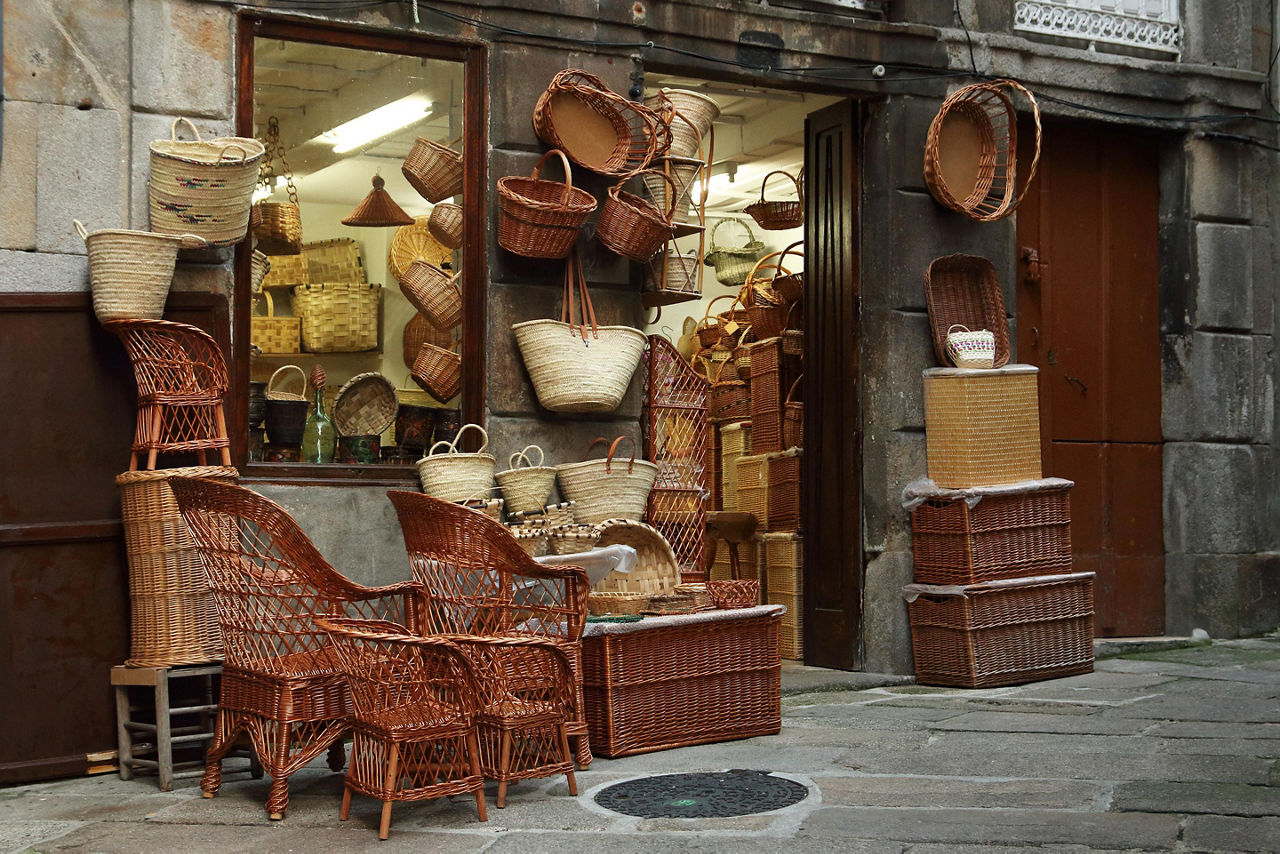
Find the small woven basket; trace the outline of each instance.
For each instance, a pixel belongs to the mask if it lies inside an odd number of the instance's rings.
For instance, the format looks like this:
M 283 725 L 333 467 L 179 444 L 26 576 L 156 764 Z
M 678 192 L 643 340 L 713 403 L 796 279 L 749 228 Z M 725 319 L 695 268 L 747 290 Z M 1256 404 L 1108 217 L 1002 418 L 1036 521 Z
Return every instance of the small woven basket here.
M 551 553 L 559 555 L 580 553 L 589 551 L 595 548 L 599 535 L 598 529 L 592 525 L 568 525 L 551 529 L 549 533 L 549 548 Z
M 946 337 L 946 353 L 957 368 L 990 369 L 994 367 L 996 349 L 995 334 L 987 329 L 972 331 L 961 324 L 953 324 L 948 330 Z
M 534 510 L 524 511 L 513 511 L 512 516 L 515 521 L 523 523 L 536 523 L 536 526 L 544 527 L 550 530 L 558 530 L 575 525 L 573 512 L 574 502 L 567 501 Z
M 252 205 L 250 213 L 250 225 L 256 250 L 271 255 L 290 255 L 299 254 L 302 249 L 302 227 L 300 209 L 296 202 L 269 202 L 263 201 Z
M 492 455 L 485 452 L 488 446 L 488 437 L 483 428 L 475 424 L 467 424 L 462 427 L 452 442 L 437 441 L 426 456 L 416 462 L 424 493 L 447 501 L 466 502 L 478 495 L 488 496 L 493 486 L 496 461 Z M 458 440 L 467 430 L 477 430 L 482 435 L 482 444 L 478 452 L 466 453 L 457 450 Z M 436 453 L 442 447 L 444 452 Z
M 593 592 L 588 595 L 588 609 L 589 613 L 596 616 L 615 615 L 638 615 L 644 612 L 648 607 L 650 595 L 642 593 L 616 592 Z
M 715 268 L 717 280 L 722 284 L 730 286 L 742 285 L 758 259 L 765 254 L 764 244 L 756 238 L 748 225 L 742 220 L 730 218 L 719 220 L 712 228 L 710 239 L 710 249 L 704 257 L 704 263 Z M 739 246 L 727 246 L 716 243 L 716 237 L 719 230 L 725 223 L 733 223 L 741 226 L 747 232 L 747 241 Z
M 289 287 L 309 283 L 311 280 L 305 254 L 297 255 L 272 256 L 270 266 L 262 280 L 262 288 Z
M 640 175 L 659 179 L 669 186 L 665 207 L 660 209 L 650 202 L 622 189 L 629 179 L 625 179 L 607 190 L 607 197 L 596 227 L 596 237 L 611 251 L 637 262 L 646 262 L 672 239 L 672 215 L 676 198 L 674 181 L 658 170 L 644 170 Z
M 203 140 L 191 120 L 179 116 L 172 122 L 170 139 L 153 141 L 150 145 L 149 207 L 151 229 L 159 233 L 179 235 L 195 234 L 214 246 L 232 245 L 242 241 L 248 232 L 252 194 L 258 180 L 258 164 L 265 152 L 263 144 L 255 139 L 232 137 Z M 177 126 L 184 121 L 196 137 L 194 141 L 177 140 Z
M 931 262 L 925 273 L 925 294 L 935 353 L 939 363 L 945 366 L 951 360 L 946 343 L 947 332 L 957 324 L 972 329 L 990 330 L 994 336 L 994 359 L 992 367 L 1000 368 L 1008 363 L 1011 348 L 1002 292 L 994 265 L 988 259 L 978 256 L 955 254 L 938 258 Z
M 551 148 L 561 150 L 575 163 L 596 173 L 613 176 L 629 175 L 647 167 L 653 158 L 667 153 L 672 142 L 671 129 L 654 111 L 643 105 L 632 102 L 610 90 L 600 78 L 580 69 L 565 69 L 556 74 L 536 103 L 533 115 L 533 124 L 538 137 Z
M 508 525 L 507 529 L 526 553 L 531 557 L 540 557 L 548 554 L 548 533 L 545 529 L 524 527 L 519 525 Z
M 352 238 L 335 238 L 327 240 L 308 243 L 303 245 L 303 254 L 306 260 L 309 282 L 339 282 L 362 283 L 368 281 L 360 254 L 360 245 Z
M 381 284 L 325 282 L 298 286 L 293 289 L 293 307 L 301 322 L 301 337 L 303 350 L 314 353 L 360 352 L 378 349 L 378 325 Z
M 695 610 L 708 610 L 715 607 L 705 583 L 688 583 L 677 585 L 674 589 L 675 593 L 687 595 L 692 598 Z
M 264 354 L 283 354 L 292 355 L 300 352 L 300 341 L 301 319 L 293 316 L 276 316 L 274 309 L 274 301 L 270 290 L 264 290 L 262 294 L 266 301 L 267 315 L 251 317 L 251 340 Z
M 744 212 L 751 216 L 763 230 L 786 230 L 801 227 L 804 222 L 804 197 L 803 188 L 797 177 L 783 170 L 774 170 L 766 175 L 762 181 L 760 199 L 745 208 Z M 766 200 L 765 191 L 768 180 L 774 175 L 781 175 L 791 180 L 795 187 L 797 200 Z
M 396 417 L 398 402 L 395 386 L 381 373 L 367 372 L 351 377 L 338 391 L 332 409 L 333 420 L 340 436 L 379 435 L 393 423 Z
M 499 195 L 498 242 L 501 247 L 520 256 L 539 258 L 564 258 L 569 254 L 587 217 L 597 208 L 597 201 L 591 193 L 573 186 L 571 168 L 565 154 L 557 149 L 553 149 L 542 156 L 533 169 L 531 177 L 509 176 L 499 179 L 497 186 Z M 562 183 L 539 178 L 543 165 L 554 154 L 560 158 L 566 180 Z
M 428 201 L 434 204 L 461 193 L 463 185 L 463 166 L 462 155 L 450 147 L 419 136 L 402 164 L 402 172 L 407 181 Z
M 447 403 L 455 397 L 461 389 L 462 377 L 462 358 L 456 351 L 457 343 L 452 346 L 456 349 L 447 349 L 424 341 L 420 348 L 411 372 L 414 381 L 440 403 Z
M 276 369 L 268 380 L 265 390 L 265 396 L 267 400 L 282 400 L 301 401 L 306 400 L 305 392 L 307 387 L 307 375 L 298 365 L 285 365 Z M 290 371 L 296 371 L 301 380 L 302 392 L 289 392 L 274 387 L 277 380 L 283 374 Z
M 555 484 L 556 468 L 542 465 L 545 459 L 542 449 L 536 445 L 529 445 L 509 457 L 509 469 L 496 474 L 497 484 L 502 490 L 508 508 L 513 511 L 532 512 L 544 507 Z M 536 451 L 539 458 L 535 464 L 528 455 L 532 451 Z
M 482 514 L 491 519 L 500 522 L 504 503 L 502 498 L 476 497 L 470 499 L 454 502 L 469 509 Z
M 758 604 L 760 592 L 760 582 L 756 579 L 712 580 L 706 582 L 707 593 L 715 607 L 721 609 L 738 609 L 752 607 Z
M 161 319 L 172 280 L 178 249 L 205 246 L 205 240 L 193 234 L 175 236 L 128 230 L 99 230 L 89 233 L 77 219 L 73 225 L 87 247 L 94 312 L 100 321 L 123 319 Z
M 428 228 L 431 235 L 441 244 L 451 250 L 455 250 L 462 246 L 463 240 L 463 210 L 461 206 L 450 203 L 441 202 L 434 206 L 428 218 Z
M 462 322 L 462 298 L 459 286 L 460 274 L 451 275 L 425 261 L 417 260 L 411 263 L 399 282 L 401 290 L 405 296 L 437 329 L 451 330 Z

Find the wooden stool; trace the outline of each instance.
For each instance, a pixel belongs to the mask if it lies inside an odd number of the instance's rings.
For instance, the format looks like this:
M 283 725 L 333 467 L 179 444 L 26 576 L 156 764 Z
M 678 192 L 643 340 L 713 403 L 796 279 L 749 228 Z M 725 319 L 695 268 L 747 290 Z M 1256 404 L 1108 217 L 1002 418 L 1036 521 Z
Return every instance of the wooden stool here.
M 758 524 L 757 516 L 750 513 L 734 511 L 707 511 L 705 515 L 706 521 L 706 538 L 709 545 L 705 548 L 704 571 L 709 578 L 718 547 L 718 540 L 725 540 L 729 547 L 731 578 L 735 580 L 741 578 L 738 545 L 753 540 Z

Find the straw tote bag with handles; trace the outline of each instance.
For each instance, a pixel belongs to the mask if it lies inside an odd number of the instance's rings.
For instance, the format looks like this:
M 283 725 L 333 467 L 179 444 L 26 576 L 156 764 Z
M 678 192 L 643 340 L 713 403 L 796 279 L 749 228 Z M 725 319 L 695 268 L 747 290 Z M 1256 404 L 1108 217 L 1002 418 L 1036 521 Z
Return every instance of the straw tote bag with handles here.
M 583 461 L 560 465 L 557 470 L 561 491 L 565 498 L 574 503 L 574 520 L 580 524 L 596 524 L 612 519 L 641 520 L 646 509 L 648 497 L 658 472 L 657 464 L 635 458 L 636 443 L 628 436 L 619 436 L 611 442 L 605 459 L 587 459 L 596 446 L 609 441 L 603 437 L 597 438 L 589 445 Z M 619 446 L 624 440 L 631 443 L 632 454 L 629 460 L 615 459 Z
M 417 465 L 424 493 L 443 500 L 458 502 L 467 501 L 479 495 L 488 496 L 493 487 L 496 459 L 486 452 L 488 445 L 488 436 L 485 430 L 477 424 L 467 424 L 460 429 L 452 442 L 440 441 L 433 445 L 427 455 L 418 461 Z M 458 441 L 467 430 L 478 430 L 483 440 L 479 451 L 472 453 L 458 452 Z

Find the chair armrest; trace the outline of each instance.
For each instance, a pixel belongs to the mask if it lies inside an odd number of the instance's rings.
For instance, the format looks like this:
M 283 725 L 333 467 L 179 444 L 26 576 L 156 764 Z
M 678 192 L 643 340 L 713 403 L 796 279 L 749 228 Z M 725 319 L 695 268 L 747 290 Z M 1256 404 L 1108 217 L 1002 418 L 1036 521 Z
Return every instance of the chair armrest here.
M 367 587 L 344 579 L 343 601 L 349 606 L 344 609 L 344 616 L 390 621 L 404 625 L 413 635 L 422 636 L 426 623 L 427 591 L 423 585 L 416 581 L 405 581 L 379 587 Z
M 525 636 L 482 636 L 449 634 L 436 636 L 457 645 L 472 659 L 478 688 L 487 705 L 501 702 L 513 693 L 512 677 L 519 681 L 522 688 L 534 681 L 546 681 L 554 693 L 556 701 L 570 713 L 576 706 L 576 683 L 571 660 L 561 645 L 549 639 Z M 549 672 L 536 669 L 539 660 L 549 666 Z M 511 667 L 513 657 L 519 659 L 519 669 Z

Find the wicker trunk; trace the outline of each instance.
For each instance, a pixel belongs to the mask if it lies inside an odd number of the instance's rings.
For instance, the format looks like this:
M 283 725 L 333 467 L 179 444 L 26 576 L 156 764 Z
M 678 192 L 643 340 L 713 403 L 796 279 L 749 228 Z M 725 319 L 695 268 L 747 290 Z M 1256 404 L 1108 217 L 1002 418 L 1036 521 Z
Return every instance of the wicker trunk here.
M 940 487 L 961 488 L 1039 479 L 1041 475 L 1039 419 L 1037 384 L 1038 368 L 1028 365 L 1010 365 L 1004 368 L 984 370 L 942 368 L 924 370 L 924 394 L 928 474 Z

